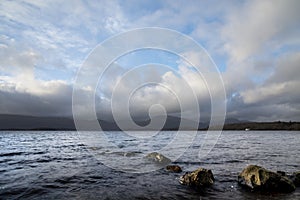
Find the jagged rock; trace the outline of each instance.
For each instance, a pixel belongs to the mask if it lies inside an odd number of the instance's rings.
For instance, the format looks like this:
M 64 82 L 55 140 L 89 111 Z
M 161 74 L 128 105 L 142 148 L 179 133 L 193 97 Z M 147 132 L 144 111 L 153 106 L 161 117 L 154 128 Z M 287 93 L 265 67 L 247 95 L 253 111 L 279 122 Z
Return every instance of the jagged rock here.
M 253 190 L 257 190 L 265 192 L 281 192 L 285 193 L 294 191 L 295 190 L 295 186 L 291 180 L 285 176 L 283 176 L 279 173 L 273 172 L 266 169 L 262 167 L 255 165 L 249 165 L 239 174 L 238 179 L 238 183 L 243 186 L 245 186 Z
M 168 165 L 167 167 L 166 165 L 166 170 L 173 172 L 178 173 L 182 172 L 182 170 L 180 166 L 176 165 Z
M 211 186 L 214 182 L 215 179 L 214 178 L 212 171 L 207 169 L 202 168 L 198 168 L 198 169 L 192 172 L 188 173 L 188 172 L 184 175 L 180 177 L 180 180 L 179 180 L 181 184 L 190 186 L 195 188 L 199 190 L 205 187 Z
M 151 152 L 153 153 L 149 153 L 146 157 L 147 158 L 154 161 L 158 163 L 165 164 L 170 163 L 171 161 L 171 160 L 163 155 L 156 152 Z
M 300 185 L 300 171 L 296 171 L 298 172 L 294 172 L 291 177 L 292 180 L 295 186 L 299 187 Z

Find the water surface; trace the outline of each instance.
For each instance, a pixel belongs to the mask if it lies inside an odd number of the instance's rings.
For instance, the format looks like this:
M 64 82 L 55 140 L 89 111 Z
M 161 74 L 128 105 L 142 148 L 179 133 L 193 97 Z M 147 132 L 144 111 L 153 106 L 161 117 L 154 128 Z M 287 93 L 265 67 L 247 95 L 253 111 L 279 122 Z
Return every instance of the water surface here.
M 152 151 L 157 151 L 169 143 L 176 132 L 168 131 L 162 132 L 156 137 L 140 139 L 132 137 L 125 137 L 123 132 L 107 132 L 106 135 L 112 145 L 118 149 L 107 149 L 107 147 L 90 147 L 77 132 L 51 131 L 1 131 L 0 136 L 0 199 L 7 199 L 201 199 L 300 199 L 300 192 L 299 188 L 291 194 L 275 194 L 271 195 L 254 193 L 240 188 L 236 182 L 238 173 L 249 164 L 261 165 L 274 171 L 279 170 L 291 173 L 300 169 L 300 132 L 284 131 L 227 131 L 223 132 L 217 143 L 210 153 L 203 159 L 199 160 L 198 152 L 205 136 L 205 132 L 199 132 L 193 144 L 175 163 L 184 168 L 182 174 L 169 173 L 162 169 L 146 173 L 128 173 L 109 168 L 97 159 L 97 155 L 110 160 L 123 168 L 135 158 L 139 158 Z M 186 171 L 194 170 L 200 167 L 212 169 L 216 180 L 214 186 L 200 193 L 179 184 L 178 178 Z M 135 167 L 139 172 L 147 168 L 147 164 L 143 163 Z M 88 132 L 85 137 L 92 138 L 98 133 Z M 173 151 L 186 147 L 184 143 L 169 151 Z M 189 134 L 188 131 L 181 134 Z

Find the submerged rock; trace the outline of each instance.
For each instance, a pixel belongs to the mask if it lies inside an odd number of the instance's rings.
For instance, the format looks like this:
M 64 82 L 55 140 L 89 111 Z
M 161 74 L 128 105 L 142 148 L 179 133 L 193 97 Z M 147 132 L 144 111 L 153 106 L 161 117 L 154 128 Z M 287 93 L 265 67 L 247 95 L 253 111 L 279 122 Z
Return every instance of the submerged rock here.
M 164 164 L 164 163 L 166 164 L 171 162 L 171 160 L 163 155 L 156 152 L 151 152 L 153 153 L 149 153 L 146 157 L 147 158 L 154 161 L 158 163 Z
M 295 186 L 299 187 L 300 185 L 300 171 L 296 171 L 298 172 L 294 172 L 291 177 L 292 180 Z
M 285 176 L 281 175 L 281 173 L 278 173 L 270 171 L 262 167 L 255 165 L 249 165 L 239 174 L 238 179 L 238 183 L 243 186 L 245 186 L 253 190 L 257 190 L 265 192 L 281 192 L 286 193 L 291 192 L 295 190 L 295 186 L 291 180 Z
M 181 184 L 190 186 L 195 188 L 199 190 L 205 187 L 211 186 L 214 182 L 215 179 L 214 178 L 212 171 L 207 169 L 202 168 L 198 168 L 198 169 L 192 172 L 188 173 L 188 172 L 184 175 L 180 177 L 180 180 L 179 180 Z
M 173 172 L 178 173 L 182 172 L 182 170 L 180 166 L 176 165 L 168 165 L 167 167 L 166 165 L 166 170 Z

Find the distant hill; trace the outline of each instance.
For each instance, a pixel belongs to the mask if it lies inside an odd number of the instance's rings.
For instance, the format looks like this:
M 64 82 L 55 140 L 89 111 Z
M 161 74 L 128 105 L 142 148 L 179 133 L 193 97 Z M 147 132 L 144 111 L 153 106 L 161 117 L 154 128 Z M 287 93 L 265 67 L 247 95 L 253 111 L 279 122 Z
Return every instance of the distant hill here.
M 76 130 L 74 122 L 72 118 L 64 117 L 39 117 L 33 116 L 11 115 L 6 115 L 2 114 L 0 117 L 0 130 Z M 225 126 L 223 127 L 216 126 L 211 128 L 213 129 L 234 130 L 243 130 L 247 129 L 254 130 L 300 130 L 300 122 L 256 122 L 242 121 L 233 118 L 229 118 L 225 120 Z M 185 125 L 181 127 L 184 130 L 191 130 L 191 127 L 197 127 L 198 125 L 198 130 L 206 130 L 208 126 L 209 122 L 202 122 L 197 125 L 197 122 L 186 119 L 181 119 L 177 117 L 172 116 L 168 116 L 162 130 L 178 130 L 180 126 L 180 122 Z M 120 130 L 120 129 L 116 122 L 112 121 L 102 120 L 98 120 L 100 125 L 103 130 L 112 131 L 116 131 Z M 150 123 L 150 119 L 142 120 L 135 119 L 135 121 L 138 125 L 142 126 L 146 126 Z M 125 125 L 124 129 L 129 130 L 135 130 L 130 127 L 130 123 L 123 121 Z M 89 125 L 90 121 L 85 121 L 86 126 L 83 130 L 92 130 Z M 160 127 L 145 127 L 145 130 L 156 130 Z M 160 116 L 156 116 L 154 120 L 163 121 L 164 117 Z
M 0 130 L 76 130 L 74 122 L 72 118 L 62 117 L 38 117 L 34 116 L 12 115 L 5 115 L 1 114 L 0 117 Z M 208 125 L 205 123 L 201 123 L 197 124 L 197 122 L 192 121 L 184 119 L 182 121 L 179 117 L 168 116 L 162 130 L 178 130 L 180 126 L 180 122 L 184 124 L 185 126 L 181 128 L 188 130 L 192 128 L 189 127 L 197 127 L 201 129 L 205 129 Z M 104 130 L 119 131 L 117 130 L 121 130 L 115 121 L 99 120 L 98 121 L 101 127 Z M 140 120 L 136 119 L 134 122 L 140 126 L 145 126 L 150 123 L 150 119 Z M 134 130 L 127 121 L 122 121 L 125 126 L 124 128 L 127 130 Z M 86 125 L 85 128 L 87 130 L 92 130 L 89 125 L 91 123 L 88 121 L 84 121 Z M 164 117 L 160 116 L 156 116 L 155 120 L 164 121 Z M 158 127 L 154 127 L 146 128 L 149 130 L 157 130 Z
M 63 117 L 39 117 L 33 116 L 13 115 L 0 115 L 0 130 L 76 130 L 76 129 L 73 118 Z M 115 123 L 101 120 L 99 120 L 99 122 L 104 130 L 119 130 Z M 87 126 L 89 123 L 89 121 L 86 121 Z
M 53 130 L 51 129 L 60 130 L 74 130 L 75 126 L 72 118 L 56 117 L 37 117 L 33 116 L 13 115 L 2 115 L 4 114 L 0 115 L 0 129 L 3 130 L 21 130 L 42 129 L 46 129 Z

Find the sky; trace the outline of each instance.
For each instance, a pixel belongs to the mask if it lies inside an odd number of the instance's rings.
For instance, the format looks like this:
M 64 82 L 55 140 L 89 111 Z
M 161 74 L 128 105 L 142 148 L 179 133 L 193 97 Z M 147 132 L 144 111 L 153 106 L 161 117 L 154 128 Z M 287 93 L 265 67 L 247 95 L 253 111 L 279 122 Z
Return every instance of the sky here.
M 133 0 L 118 1 L 112 0 L 93 1 L 69 0 L 64 1 L 52 0 L 9 1 L 3 0 L 0 3 L 0 114 L 14 114 L 40 116 L 72 116 L 72 92 L 77 73 L 91 52 L 98 44 L 115 35 L 134 29 L 146 27 L 159 27 L 175 30 L 190 37 L 203 46 L 220 71 L 226 94 L 226 117 L 257 121 L 300 121 L 300 11 L 300 0 L 253 0 L 209 1 Z M 166 87 L 148 85 L 137 90 L 130 98 L 132 115 L 144 115 L 154 103 L 165 107 L 168 113 L 180 113 L 179 104 L 189 105 L 192 95 L 182 86 L 185 79 L 196 92 L 202 114 L 209 116 L 210 96 L 206 85 L 198 74 L 179 57 L 169 52 L 149 50 L 144 50 L 127 54 L 117 59 L 99 82 L 97 89 L 96 110 L 103 116 L 110 116 L 112 111 L 110 106 L 113 91 L 117 82 L 130 68 L 149 63 L 144 69 L 135 73 L 132 78 L 122 82 L 121 92 L 129 91 L 129 85 L 141 83 L 146 80 L 155 80 Z M 175 95 L 185 97 L 179 103 Z M 94 92 L 83 87 L 82 93 Z M 187 57 L 193 59 L 192 52 Z M 161 65 L 170 66 L 169 70 Z M 174 91 L 168 91 L 169 85 Z

